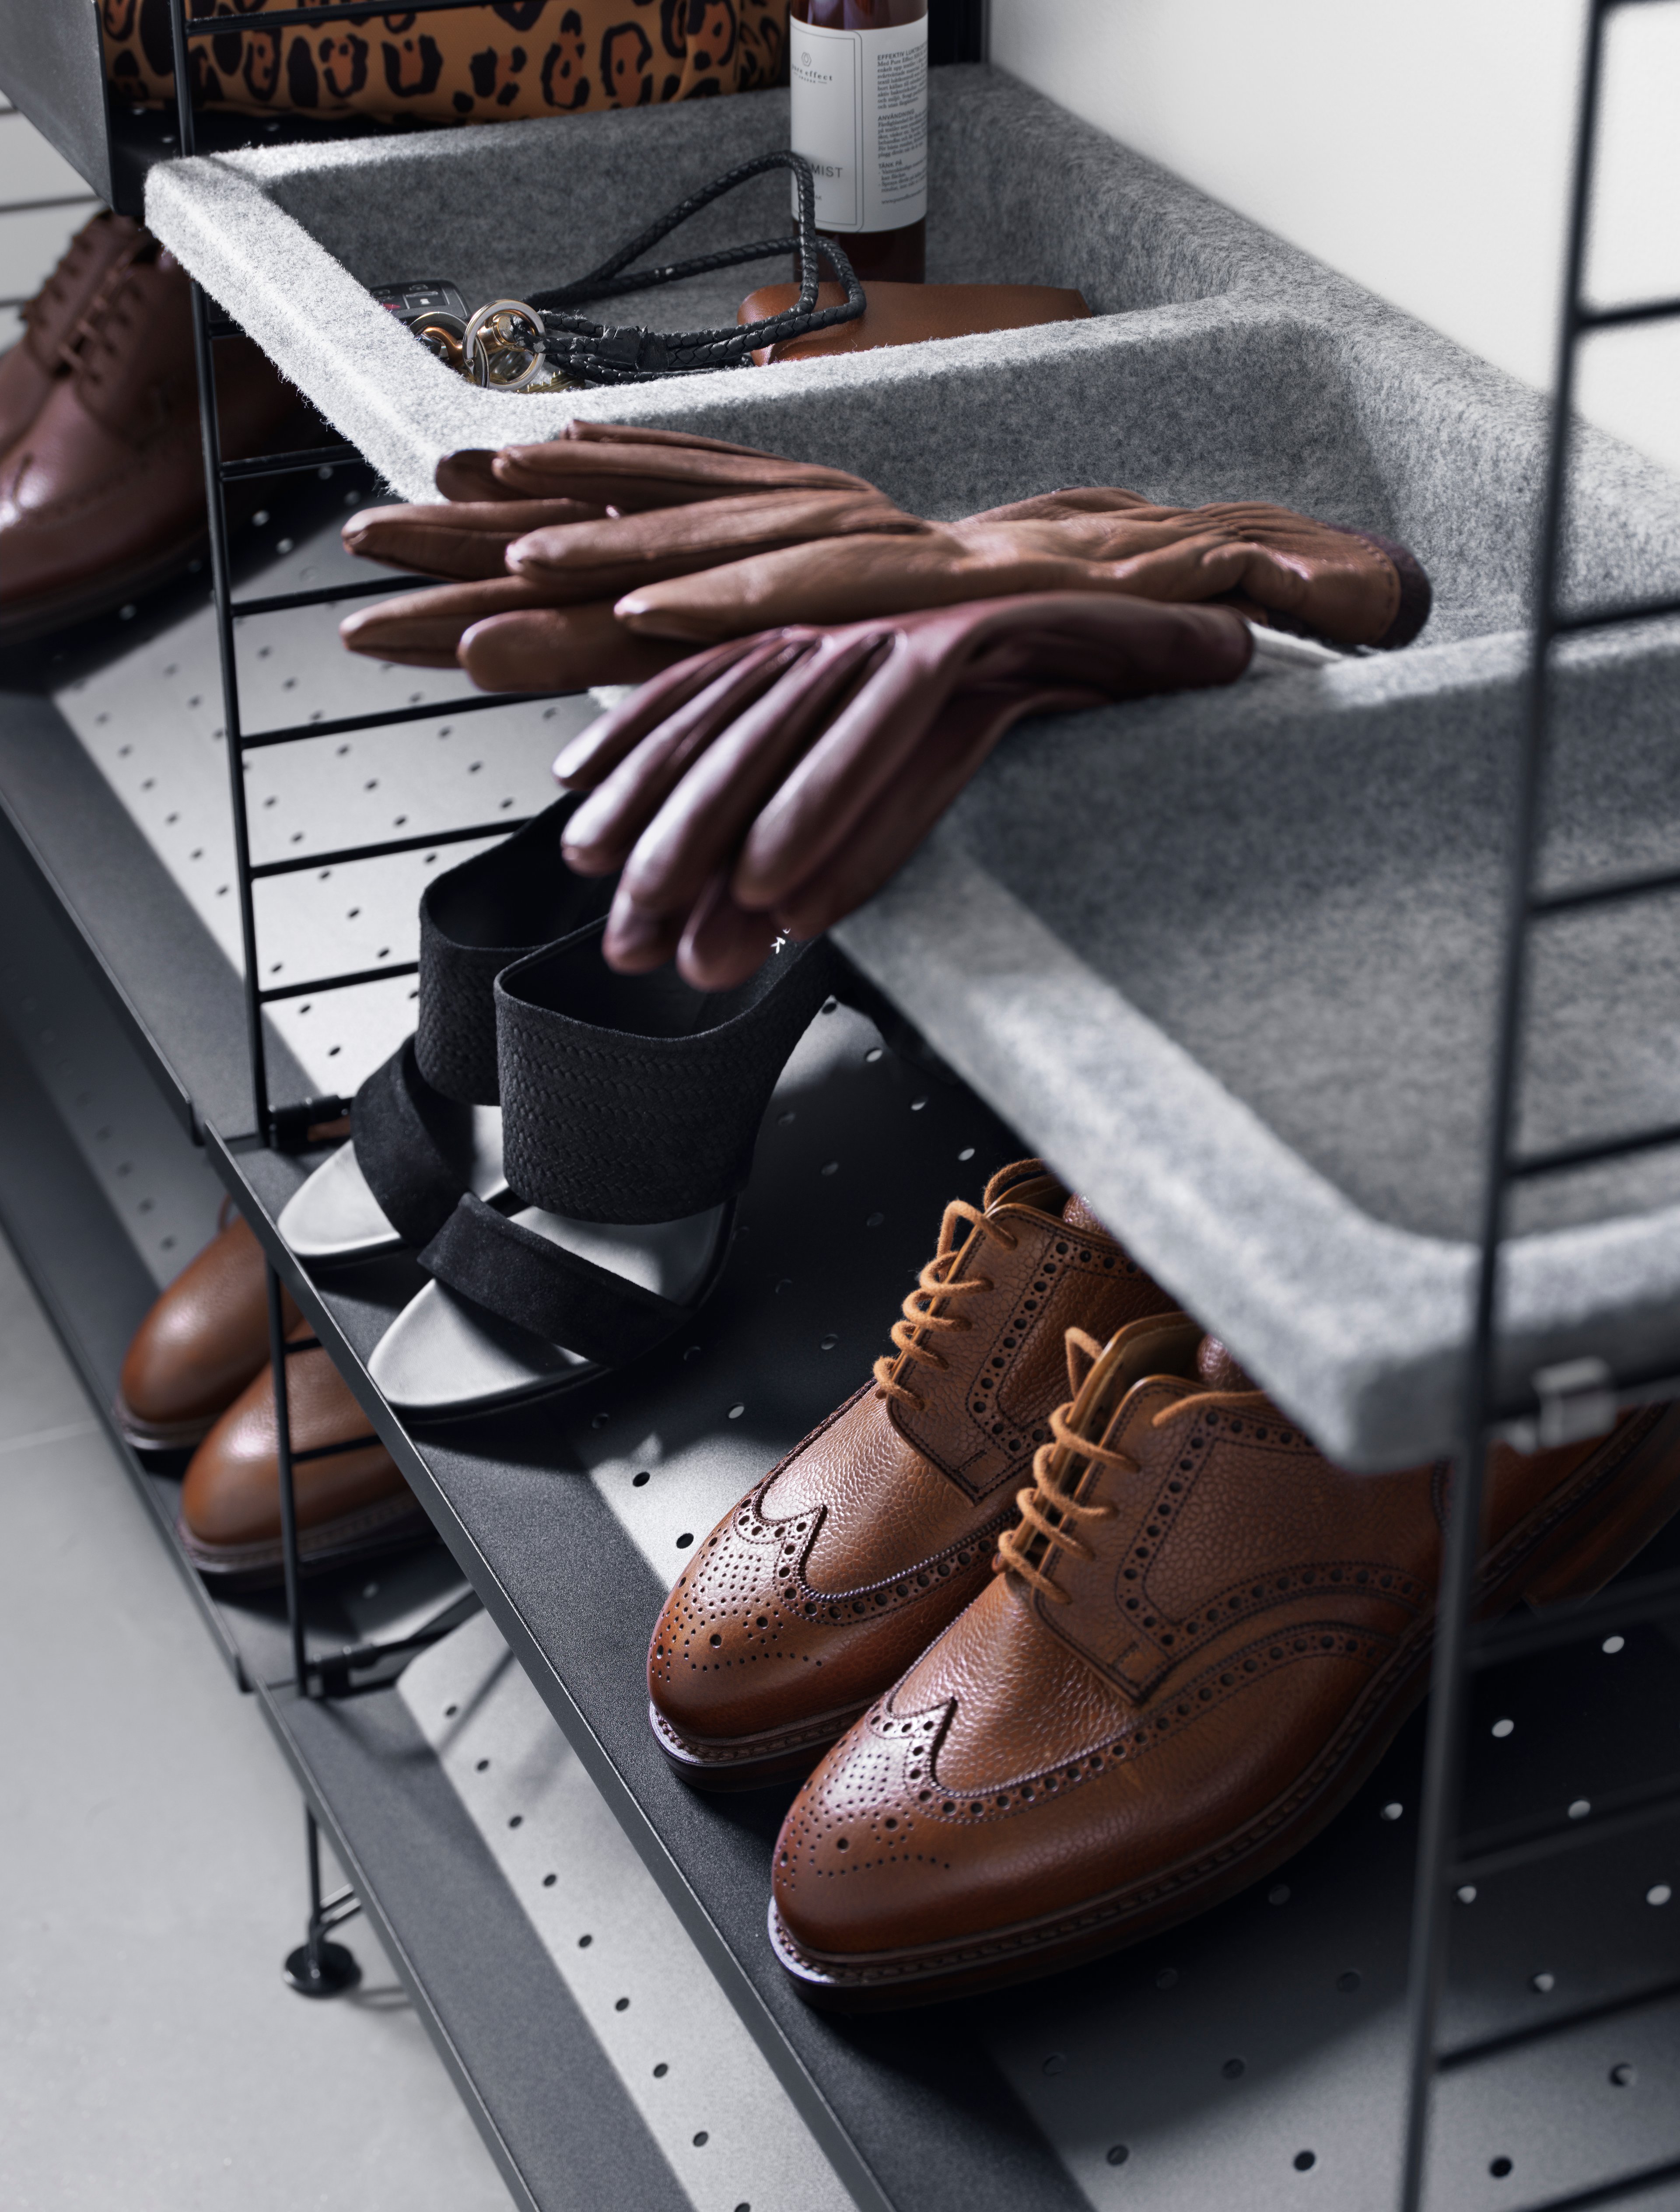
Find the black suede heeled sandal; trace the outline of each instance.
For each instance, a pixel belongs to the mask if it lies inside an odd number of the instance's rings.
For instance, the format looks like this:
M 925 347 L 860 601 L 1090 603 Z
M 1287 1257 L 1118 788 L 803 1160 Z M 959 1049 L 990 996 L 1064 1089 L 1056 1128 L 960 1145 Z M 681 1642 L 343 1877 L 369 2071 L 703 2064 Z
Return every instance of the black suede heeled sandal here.
M 686 1323 L 715 1284 L 727 1251 L 735 1200 L 749 1173 L 758 1132 L 782 1066 L 835 983 L 839 962 L 825 942 L 782 945 L 749 981 L 725 994 L 700 994 L 668 968 L 636 977 L 614 975 L 600 959 L 600 921 L 509 967 L 496 981 L 504 1170 L 520 1209 L 505 1213 L 466 1193 L 419 1256 L 432 1279 L 389 1327 L 369 1360 L 369 1374 L 392 1405 L 414 1419 L 447 1419 L 581 1384 L 651 1352 Z
M 612 883 L 575 876 L 560 858 L 560 835 L 577 799 L 568 793 L 505 841 L 436 878 L 421 897 L 417 1031 L 364 1081 L 352 1102 L 350 1138 L 300 1186 L 279 1216 L 278 1231 L 296 1256 L 319 1264 L 357 1260 L 407 1245 L 417 1250 L 429 1242 L 467 1192 L 494 1207 L 512 1203 L 502 1167 L 494 982 L 502 970 L 606 912 Z

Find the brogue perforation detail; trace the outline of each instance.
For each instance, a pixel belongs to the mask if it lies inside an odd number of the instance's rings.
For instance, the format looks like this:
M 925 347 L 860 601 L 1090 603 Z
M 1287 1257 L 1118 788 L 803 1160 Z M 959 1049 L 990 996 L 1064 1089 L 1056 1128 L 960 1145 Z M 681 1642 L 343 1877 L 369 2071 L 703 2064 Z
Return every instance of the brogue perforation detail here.
M 884 1700 L 870 1710 L 864 1721 L 870 1732 L 886 1742 L 923 1735 L 929 1745 L 924 1768 L 916 1775 L 919 1802 L 933 1814 L 959 1820 L 989 1820 L 1061 1795 L 1146 1753 L 1157 1742 L 1182 1734 L 1184 1728 L 1280 1668 L 1305 1659 L 1340 1658 L 1379 1668 L 1397 1648 L 1394 1638 L 1335 1622 L 1295 1625 L 1269 1639 L 1260 1639 L 1216 1663 L 1132 1718 L 1111 1737 L 1076 1758 L 978 1793 L 952 1791 L 936 1772 L 937 1747 L 954 1706 L 944 1705 L 928 1714 L 899 1717 L 888 1712 Z
M 969 1392 L 967 1410 L 989 1447 L 1018 1459 L 1049 1438 L 1049 1428 L 1040 1424 L 1013 1434 L 1016 1425 L 1001 1415 L 996 1394 L 1013 1363 L 1013 1356 L 1026 1345 L 1059 1273 L 1072 1271 L 1118 1277 L 1139 1277 L 1143 1270 L 1117 1246 L 1105 1251 L 1095 1240 L 1085 1243 L 1065 1237 L 1046 1238 L 1046 1254 L 994 1344 L 993 1352 L 982 1358 Z

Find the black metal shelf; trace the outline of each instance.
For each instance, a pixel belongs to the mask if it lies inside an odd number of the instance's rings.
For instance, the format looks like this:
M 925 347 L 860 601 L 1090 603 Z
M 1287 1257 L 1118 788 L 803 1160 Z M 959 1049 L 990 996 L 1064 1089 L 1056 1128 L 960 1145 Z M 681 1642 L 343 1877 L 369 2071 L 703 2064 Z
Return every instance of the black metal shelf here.
M 1033 1993 L 883 2021 L 842 2023 L 808 2011 L 780 1974 L 764 1933 L 769 1855 L 784 1797 L 703 1798 L 667 1771 L 647 1728 L 642 1661 L 663 1587 L 592 1476 L 657 1433 L 668 1461 L 738 1439 L 727 1410 L 745 1399 L 765 1464 L 837 1401 L 861 1372 L 933 1232 L 940 1204 L 1009 1154 L 1012 1140 L 978 1101 L 886 1054 L 872 1065 L 860 1053 L 800 1097 L 791 1131 L 773 1108 L 735 1254 L 693 1337 L 701 1351 L 491 1420 L 412 1436 L 379 1397 L 365 1370 L 372 1346 L 422 1279 L 402 1256 L 311 1280 L 281 1244 L 273 1222 L 311 1162 L 223 1139 L 210 1113 L 195 1112 L 218 1176 L 250 1218 L 486 1606 L 849 2189 L 869 2207 L 1074 2206 L 1086 2200 L 1041 2129 L 1056 2119 L 1007 2063 L 1013 2021 L 1066 2003 L 1105 2039 L 1159 2035 L 1144 2018 L 1165 1957 L 1220 1976 L 1227 1956 L 1253 1955 L 1198 2033 L 1235 2043 L 1312 2019 L 1318 1954 L 1362 1959 L 1367 1994 L 1399 2000 L 1411 1822 L 1384 1829 L 1375 1808 L 1416 1800 L 1415 1731 L 1391 1755 L 1367 1793 L 1289 1874 L 1296 1891 L 1327 1900 L 1287 1928 L 1252 1893 L 1178 1935 Z M 137 1051 L 171 1096 L 245 1103 L 238 982 L 50 705 L 30 698 L 0 714 L 0 799 L 19 857 L 45 858 L 49 888 Z M 1674 1647 L 1663 1631 L 1628 1621 L 1636 1668 L 1582 1692 L 1573 1653 L 1545 1652 L 1479 1674 L 1476 1707 L 1550 1682 L 1553 1708 L 1580 1707 L 1559 1756 L 1587 1795 L 1657 1784 L 1680 1759 L 1652 1716 L 1673 1708 Z M 1551 2008 L 1505 1959 L 1521 1942 L 1511 1913 L 1486 1910 L 1450 1990 L 1446 2021 L 1454 2084 L 1474 2084 L 1478 2064 L 1522 2069 L 1521 2039 Z M 1673 2029 L 1660 1992 L 1680 1970 L 1657 1915 L 1617 1928 L 1585 2002 L 1609 2018 L 1641 2021 L 1640 2051 Z M 1482 1886 L 1532 1909 L 1537 1881 L 1560 1920 L 1598 1869 L 1643 1848 L 1680 1859 L 1680 1823 L 1670 1818 L 1633 1837 L 1587 1822 L 1568 1859 L 1490 1875 Z M 88 1285 L 71 1270 L 51 1295 L 67 1333 L 100 1339 L 82 1366 L 104 1389 L 150 1285 Z M 1473 1788 L 1467 1848 L 1503 1848 L 1516 1823 L 1559 1824 L 1544 1771 Z M 373 1700 L 306 1708 L 277 1688 L 262 1701 L 287 1747 L 350 1743 Z M 313 1793 L 334 1838 L 361 1848 L 341 1778 Z M 262 1623 L 263 1658 L 246 1671 L 277 1684 L 288 1672 L 278 1610 Z M 1437 2156 L 1452 2162 L 1478 2122 L 1455 2103 L 1443 2114 Z M 15 1157 L 45 1158 L 51 1145 L 22 1118 L 0 1129 Z M 1288 2203 L 1297 2176 L 1252 2177 L 1251 2202 Z M 1361 2111 L 1398 2090 L 1397 2051 L 1365 2087 Z M 190 1020 L 179 1004 L 182 963 L 209 986 Z M 1607 1600 L 1582 1619 L 1581 1634 L 1601 1641 L 1616 1616 Z M 57 1199 L 44 1202 L 36 1243 L 56 1237 Z M 220 1638 L 257 1634 L 208 1607 Z M 1533 2060 L 1536 2110 L 1544 2098 L 1544 2051 Z M 425 1946 L 423 1914 L 407 1926 L 417 1959 Z M 326 1648 L 313 1595 L 312 1651 Z

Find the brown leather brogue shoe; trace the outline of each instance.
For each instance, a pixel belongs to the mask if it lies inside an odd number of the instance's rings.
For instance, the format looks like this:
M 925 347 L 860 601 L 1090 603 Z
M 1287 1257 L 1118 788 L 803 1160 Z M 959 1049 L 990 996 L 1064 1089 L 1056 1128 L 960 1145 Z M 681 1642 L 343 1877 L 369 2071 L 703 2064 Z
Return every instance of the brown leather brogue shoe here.
M 143 1449 L 180 1449 L 198 1444 L 221 1413 L 270 1363 L 269 1321 L 262 1248 L 242 1218 L 233 1214 L 210 1244 L 189 1264 L 150 1308 L 125 1353 L 114 1408 L 119 1425 L 131 1443 Z M 288 1328 L 297 1324 L 297 1310 L 283 1291 L 283 1310 Z
M 147 234 L 131 219 L 104 210 L 81 228 L 39 293 L 22 308 L 23 336 L 0 356 L 0 453 L 3 453 L 30 427 L 56 384 L 68 376 L 73 367 L 85 319 L 98 318 L 96 302 L 147 243 Z
M 0 642 L 14 643 L 101 611 L 162 580 L 184 565 L 205 533 L 204 476 L 188 278 L 178 264 L 147 237 L 143 248 L 119 266 L 79 318 L 64 375 L 56 380 L 29 424 L 0 459 Z M 259 453 L 298 410 L 297 397 L 256 347 L 240 337 L 218 345 L 216 368 L 222 451 L 230 459 Z
M 300 1560 L 307 1566 L 324 1569 L 411 1542 L 430 1533 L 425 1515 L 324 1349 L 313 1342 L 307 1324 L 300 1322 L 288 1340 L 310 1347 L 288 1355 L 289 1408 Z M 281 1579 L 282 1555 L 277 1422 L 271 1368 L 265 1367 L 214 1425 L 189 1464 L 181 1494 L 180 1532 L 186 1551 L 201 1572 L 222 1583 L 250 1586 Z
M 800 1775 L 985 1583 L 995 1539 L 1013 1515 L 1013 1498 L 1063 1389 L 1063 1331 L 1072 1324 L 1103 1334 L 1172 1302 L 1040 1162 L 1029 1159 L 993 1176 L 979 1208 L 959 1200 L 947 1207 L 937 1248 L 892 1332 L 897 1351 L 877 1362 L 873 1378 L 777 1466 L 710 1534 L 677 1584 L 654 1632 L 648 1664 L 652 1725 L 661 1747 L 684 1778 L 710 1788 L 743 1788 Z
M 904 2006 L 1038 1974 L 1123 1945 L 1198 1912 L 1267 1873 L 1324 1826 L 1363 1781 L 1427 1686 L 1447 1470 L 1442 1464 L 1385 1475 L 1347 1474 L 1330 1464 L 1196 1325 L 1179 1316 L 1134 1323 L 1102 1351 L 1069 1340 L 1075 1398 L 1057 1412 L 992 1583 L 831 1753 L 794 1802 L 775 1851 L 770 1932 L 782 1962 L 813 2002 L 844 2010 Z M 1607 1438 L 1525 1458 L 1500 1447 L 1490 1462 L 1480 1610 L 1493 1614 L 1526 1594 L 1572 1595 L 1597 1589 L 1680 1506 L 1680 1407 L 1630 1413 Z

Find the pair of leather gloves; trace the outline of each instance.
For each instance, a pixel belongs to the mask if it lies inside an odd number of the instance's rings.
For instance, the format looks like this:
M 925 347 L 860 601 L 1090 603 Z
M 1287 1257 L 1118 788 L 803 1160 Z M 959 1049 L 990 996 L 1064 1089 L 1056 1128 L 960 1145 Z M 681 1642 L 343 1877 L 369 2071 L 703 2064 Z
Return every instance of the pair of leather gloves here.
M 754 970 L 782 930 L 806 939 L 842 918 L 893 874 L 1008 726 L 1025 714 L 1233 680 L 1249 662 L 1253 639 L 1242 617 L 1348 646 L 1405 644 L 1427 617 L 1429 585 L 1410 554 L 1382 538 L 1253 502 L 1172 510 L 1119 488 L 1062 490 L 941 526 L 907 514 L 860 477 L 685 434 L 576 422 L 547 444 L 449 456 L 437 471 L 445 504 L 370 509 L 344 526 L 352 551 L 453 581 L 361 610 L 342 625 L 350 648 L 415 665 L 460 665 L 485 690 L 557 690 L 624 682 L 647 687 L 568 746 L 555 766 L 561 782 L 593 793 L 568 823 L 564 856 L 581 873 L 622 872 L 604 945 L 611 965 L 634 973 L 673 957 L 697 988 L 727 988 Z

